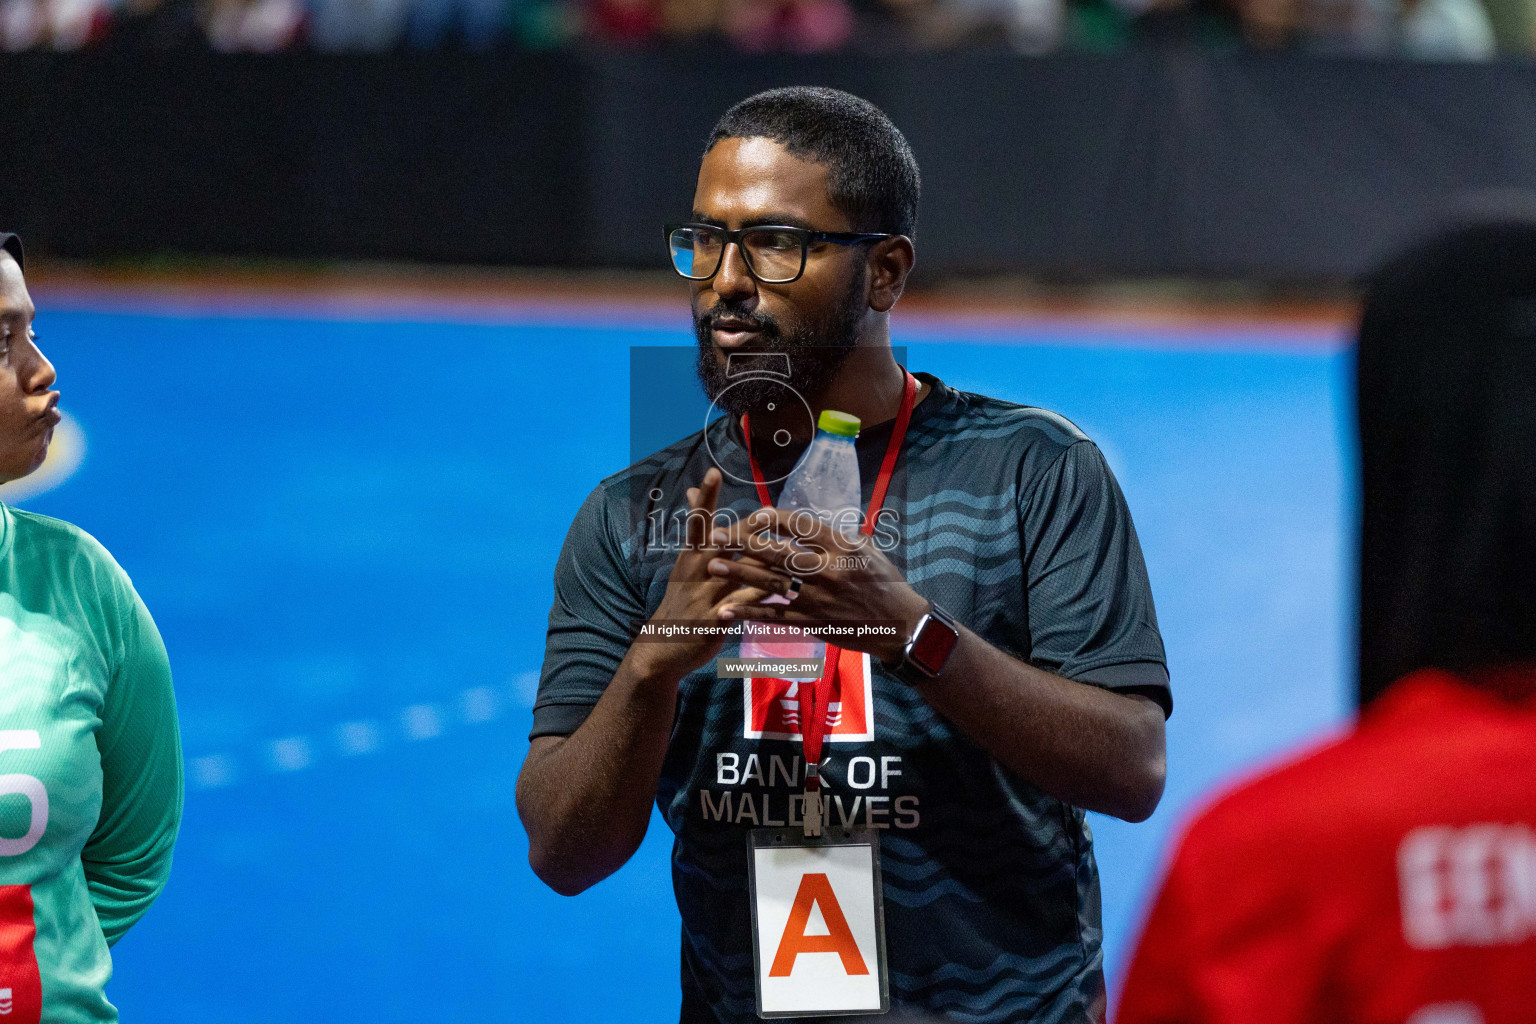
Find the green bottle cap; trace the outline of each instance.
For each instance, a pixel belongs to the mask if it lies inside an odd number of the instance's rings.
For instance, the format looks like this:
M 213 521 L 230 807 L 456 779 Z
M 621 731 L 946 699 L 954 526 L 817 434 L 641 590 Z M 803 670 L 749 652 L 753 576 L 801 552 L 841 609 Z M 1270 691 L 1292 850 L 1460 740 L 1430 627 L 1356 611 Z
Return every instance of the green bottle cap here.
M 841 412 L 829 409 L 821 411 L 818 423 L 818 429 L 839 436 L 856 438 L 859 432 L 861 424 L 857 417 Z

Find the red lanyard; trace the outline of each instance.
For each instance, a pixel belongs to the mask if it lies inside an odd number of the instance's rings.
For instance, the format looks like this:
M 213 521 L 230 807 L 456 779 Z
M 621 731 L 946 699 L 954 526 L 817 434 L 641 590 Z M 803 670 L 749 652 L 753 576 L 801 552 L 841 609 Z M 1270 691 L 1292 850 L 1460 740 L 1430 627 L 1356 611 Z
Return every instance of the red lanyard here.
M 827 643 L 824 675 L 811 683 L 802 683 L 799 690 L 799 709 L 806 771 L 807 819 L 811 816 L 810 794 L 820 790 L 819 772 L 813 773 L 814 766 L 820 765 L 831 693 L 837 678 L 841 649 Z M 876 518 L 883 504 L 908 427 L 918 385 L 916 378 L 904 369 L 905 383 L 904 392 L 860 532 L 867 536 L 873 534 Z M 752 453 L 748 415 L 742 416 L 742 426 L 749 462 L 760 501 L 766 507 L 772 504 L 765 479 Z
M 905 380 L 904 392 L 887 449 L 884 455 L 861 530 L 864 535 L 873 535 L 876 518 L 885 498 L 904 439 L 914 404 L 918 383 L 915 377 L 904 370 Z M 749 415 L 743 414 L 741 423 L 750 467 L 759 498 L 763 506 L 772 507 L 772 501 L 764 476 L 751 450 Z

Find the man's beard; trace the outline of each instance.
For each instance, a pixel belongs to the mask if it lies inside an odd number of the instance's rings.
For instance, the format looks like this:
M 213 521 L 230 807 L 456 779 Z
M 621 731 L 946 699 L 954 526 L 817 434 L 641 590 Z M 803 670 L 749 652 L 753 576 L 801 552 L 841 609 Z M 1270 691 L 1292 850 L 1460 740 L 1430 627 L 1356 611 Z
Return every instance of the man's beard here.
M 781 398 L 786 385 L 814 407 L 858 345 L 860 324 L 866 307 L 862 274 L 855 274 L 844 299 L 818 320 L 793 323 L 787 329 L 778 321 L 759 312 L 748 312 L 722 300 L 706 313 L 694 315 L 698 347 L 697 372 L 706 397 L 735 418 L 758 409 L 773 398 Z M 726 365 L 721 365 L 712 334 L 713 323 L 726 318 L 743 321 L 759 331 L 758 340 L 747 348 L 728 351 Z M 787 355 L 789 379 L 781 377 L 785 360 L 751 358 L 764 353 L 782 353 Z M 737 356 L 734 376 L 728 376 L 732 356 Z

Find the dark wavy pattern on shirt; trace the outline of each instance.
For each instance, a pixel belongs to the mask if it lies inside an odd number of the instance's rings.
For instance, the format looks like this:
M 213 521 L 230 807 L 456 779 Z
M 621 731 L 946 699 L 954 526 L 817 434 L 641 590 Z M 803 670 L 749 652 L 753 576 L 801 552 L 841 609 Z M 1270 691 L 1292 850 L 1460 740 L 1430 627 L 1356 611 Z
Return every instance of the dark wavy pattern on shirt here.
M 948 965 L 922 976 L 892 975 L 892 980 L 906 994 L 905 1003 L 948 1013 L 962 1010 L 973 1016 L 988 1016 L 1004 1002 L 1010 1000 L 1041 1004 L 1072 981 L 1083 966 L 1080 952 L 1069 951 L 1051 960 L 1044 958 L 1029 958 L 1003 953 L 985 968 L 967 968 L 957 965 Z
M 975 1024 L 1076 1024 L 1102 996 L 1098 878 L 1085 816 L 1012 775 L 932 709 L 916 689 L 878 672 L 873 684 L 875 740 L 830 744 L 831 792 L 850 816 L 872 814 L 862 797 L 882 795 L 881 861 L 891 993 L 894 1007 Z M 934 381 L 934 394 L 917 409 L 885 506 L 894 513 L 901 543 L 889 554 L 918 590 L 1002 649 L 1070 678 L 1102 665 L 1164 661 L 1144 567 L 1123 498 L 1096 448 L 1059 415 L 954 391 Z M 719 780 L 716 754 L 794 760 L 799 744 L 744 739 L 742 682 L 714 678 L 712 665 L 683 679 L 657 803 L 675 834 L 673 878 L 683 922 L 682 971 L 686 1012 L 726 1024 L 756 1022 L 746 838 L 754 822 L 705 820 L 700 791 L 718 808 L 729 790 L 736 812 L 745 793 L 759 815 L 766 792 L 771 814 L 784 815 L 792 788 L 780 777 L 773 786 Z M 711 461 L 700 433 L 603 482 L 578 516 L 561 557 L 538 707 L 595 703 L 642 622 L 660 602 L 675 553 L 648 547 L 648 515 L 671 515 Z M 857 789 L 843 775 L 851 756 L 901 758 L 889 788 Z M 876 427 L 858 442 L 866 501 L 890 428 Z M 751 486 L 728 480 L 721 502 L 742 516 L 759 504 Z M 708 449 L 740 452 L 728 423 L 716 421 Z M 919 820 L 894 813 L 900 796 Z

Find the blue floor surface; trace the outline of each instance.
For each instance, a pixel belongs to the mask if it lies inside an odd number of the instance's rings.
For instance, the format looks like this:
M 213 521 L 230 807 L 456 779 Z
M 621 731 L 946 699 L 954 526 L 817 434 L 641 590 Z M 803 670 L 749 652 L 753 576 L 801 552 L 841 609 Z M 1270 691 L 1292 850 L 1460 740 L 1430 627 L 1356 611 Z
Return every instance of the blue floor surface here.
M 37 326 L 88 450 L 75 476 L 24 505 L 78 523 L 102 540 L 132 575 L 162 629 L 174 663 L 188 765 L 187 813 L 170 885 L 157 907 L 119 946 L 111 994 L 127 1021 L 159 1024 L 672 1021 L 677 1013 L 677 924 L 667 869 L 670 834 L 657 822 L 632 864 L 578 899 L 556 897 L 533 878 L 512 800 L 524 751 L 554 559 L 571 517 L 594 483 L 628 461 L 629 346 L 692 343 L 682 330 L 154 316 L 44 307 Z M 1095 816 L 1111 977 L 1121 971 L 1164 846 L 1181 817 L 1211 786 L 1339 721 L 1346 709 L 1350 506 L 1345 357 L 1336 344 L 1240 334 L 1059 328 L 942 335 L 931 325 L 903 336 L 911 364 L 957 386 L 1060 411 L 1099 441 L 1127 494 L 1147 557 L 1175 687 L 1168 794 L 1152 821 L 1135 827 Z

